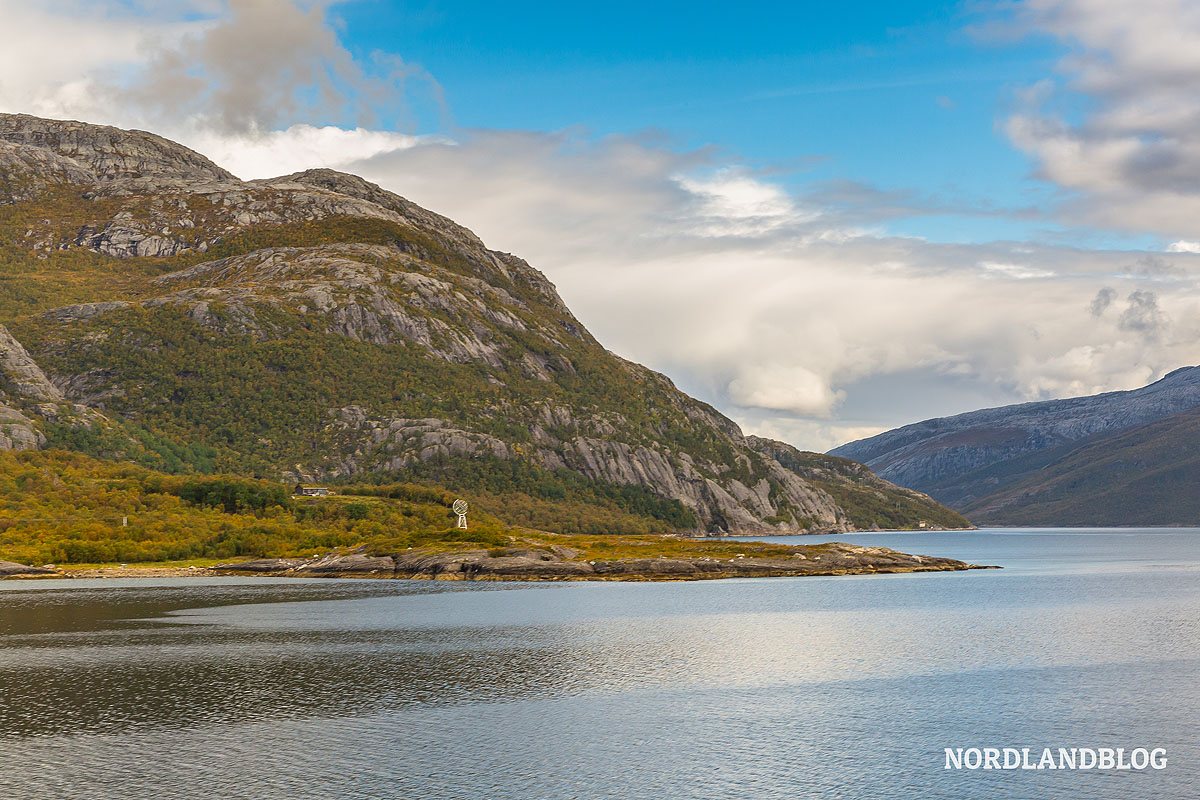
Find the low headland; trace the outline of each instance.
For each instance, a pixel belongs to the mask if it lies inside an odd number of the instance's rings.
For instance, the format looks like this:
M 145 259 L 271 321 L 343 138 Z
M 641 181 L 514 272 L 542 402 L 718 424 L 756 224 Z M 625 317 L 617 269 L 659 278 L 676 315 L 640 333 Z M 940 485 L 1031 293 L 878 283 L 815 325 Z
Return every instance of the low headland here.
M 228 476 L 165 475 L 133 464 L 119 464 L 61 450 L 0 454 L 0 484 L 12 490 L 0 493 L 0 577 L 157 577 L 243 574 L 264 576 L 414 578 L 469 580 L 685 580 L 733 577 L 865 574 L 969 569 L 973 566 L 959 561 L 836 542 L 804 545 L 710 537 L 696 530 L 664 532 L 669 520 L 622 517 L 614 507 L 588 507 L 567 496 L 550 503 L 517 493 L 469 493 L 468 528 L 460 528 L 454 509 L 461 497 L 439 487 L 410 484 L 343 486 L 322 496 L 292 495 L 287 486 L 271 481 Z M 555 521 L 566 530 L 547 531 L 546 520 Z
M 909 554 L 883 547 L 868 547 L 841 542 L 812 545 L 788 545 L 749 541 L 708 541 L 666 536 L 562 536 L 546 533 L 522 537 L 509 546 L 480 549 L 464 545 L 446 548 L 421 547 L 392 552 L 363 545 L 305 558 L 251 558 L 211 563 L 50 565 L 32 566 L 0 561 L 0 578 L 88 578 L 193 577 L 227 575 L 311 578 L 315 577 L 511 581 L 613 580 L 634 581 L 698 580 L 743 577 L 832 576 L 944 571 L 991 568 L 946 558 Z

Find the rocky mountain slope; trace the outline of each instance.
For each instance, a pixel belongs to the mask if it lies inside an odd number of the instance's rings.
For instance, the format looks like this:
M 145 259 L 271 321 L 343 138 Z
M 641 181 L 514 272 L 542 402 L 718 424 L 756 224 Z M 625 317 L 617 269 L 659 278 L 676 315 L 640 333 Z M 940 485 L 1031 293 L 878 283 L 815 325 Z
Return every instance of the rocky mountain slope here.
M 983 524 L 1023 525 L 1140 526 L 1200 525 L 1200 497 L 1194 489 L 1200 484 L 1200 408 L 1193 408 L 1147 423 L 1044 450 L 996 466 L 996 483 L 994 492 L 966 504 L 965 511 Z
M 1141 389 L 1060 400 L 1015 405 L 924 421 L 839 447 L 831 453 L 863 461 L 883 477 L 924 492 L 987 523 L 1093 524 L 1085 520 L 1142 520 L 1144 524 L 1155 524 L 1140 510 L 1144 496 L 1123 496 L 1127 513 L 1112 515 L 1116 508 L 1110 503 L 1089 507 L 1087 498 L 1093 490 L 1121 496 L 1123 482 L 1141 474 L 1142 468 L 1153 470 L 1176 462 L 1177 444 L 1158 436 L 1157 431 L 1173 430 L 1200 406 L 1200 367 L 1184 367 Z M 1139 451 L 1138 461 L 1121 462 L 1115 467 L 1098 454 L 1123 452 L 1130 446 Z M 1185 519 L 1200 522 L 1200 516 L 1173 513 L 1177 524 Z
M 352 175 L 317 169 L 269 180 L 241 181 L 198 154 L 150 133 L 0 114 L 0 318 L 8 327 L 0 342 L 4 387 L 0 447 L 64 446 L 172 471 L 227 472 L 297 481 L 423 481 L 495 498 L 527 497 L 531 524 L 538 508 L 567 508 L 602 509 L 587 525 L 618 527 L 640 520 L 644 530 L 770 531 L 843 530 L 872 527 L 966 526 L 965 519 L 920 495 L 891 486 L 862 469 L 751 438 L 716 410 L 679 392 L 666 377 L 607 352 L 575 319 L 544 275 L 516 256 L 490 250 L 468 229 Z

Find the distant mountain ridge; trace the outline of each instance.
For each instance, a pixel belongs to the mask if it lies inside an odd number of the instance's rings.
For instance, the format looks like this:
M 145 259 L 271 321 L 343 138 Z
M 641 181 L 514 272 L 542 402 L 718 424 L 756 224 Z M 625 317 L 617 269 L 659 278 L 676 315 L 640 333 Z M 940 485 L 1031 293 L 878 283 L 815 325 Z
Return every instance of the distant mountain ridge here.
M 1104 524 L 1200 524 L 1200 503 L 1173 502 L 1154 511 L 1149 508 L 1146 492 L 1156 493 L 1149 475 L 1187 469 L 1182 443 L 1192 442 L 1193 420 L 1200 408 L 1200 367 L 1184 367 L 1141 389 L 1059 400 L 1019 404 L 920 422 L 836 448 L 831 453 L 861 461 L 892 482 L 922 491 L 983 523 L 1063 525 Z
M 1052 448 L 995 465 L 995 491 L 963 505 L 963 510 L 982 524 L 1104 526 L 1159 526 L 1200 525 L 1200 419 L 1200 408 L 1192 408 L 1143 424 Z
M 294 481 L 416 481 L 460 489 L 532 526 L 555 522 L 587 530 L 793 532 L 889 527 L 965 527 L 967 520 L 918 493 L 891 486 L 859 466 L 747 436 L 718 411 L 678 391 L 668 378 L 606 351 L 571 313 L 546 277 L 517 256 L 488 249 L 469 229 L 355 176 L 320 168 L 268 180 L 242 181 L 192 150 L 145 132 L 0 113 L 0 323 L 0 448 L 67 447 L 170 471 L 216 471 Z

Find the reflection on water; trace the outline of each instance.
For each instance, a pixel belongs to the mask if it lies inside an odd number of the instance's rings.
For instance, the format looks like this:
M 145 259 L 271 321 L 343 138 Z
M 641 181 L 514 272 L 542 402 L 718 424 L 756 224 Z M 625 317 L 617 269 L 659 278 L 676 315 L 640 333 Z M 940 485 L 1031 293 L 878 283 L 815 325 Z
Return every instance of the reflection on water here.
M 450 584 L 429 582 L 206 579 L 0 583 L 0 797 L 410 798 L 1026 798 L 1193 798 L 1200 786 L 1195 720 L 1200 703 L 1200 530 L 877 534 L 841 538 L 1007 566 L 1003 571 L 840 578 L 757 579 L 691 583 Z M 952 746 L 1163 746 L 1170 752 L 1168 770 L 1150 773 L 947 773 L 941 748 Z

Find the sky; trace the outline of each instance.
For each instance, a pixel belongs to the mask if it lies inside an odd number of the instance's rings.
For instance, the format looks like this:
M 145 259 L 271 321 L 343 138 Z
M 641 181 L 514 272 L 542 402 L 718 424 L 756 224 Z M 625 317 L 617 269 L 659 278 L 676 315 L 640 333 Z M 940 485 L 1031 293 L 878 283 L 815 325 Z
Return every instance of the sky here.
M 747 430 L 817 451 L 917 420 L 1002 404 L 1134 388 L 1200 358 L 1200 4 L 1188 0 L 972 0 L 962 3 L 921 2 L 584 4 L 274 0 L 0 0 L 0 110 L 153 130 L 195 148 L 243 178 L 269 177 L 320 165 L 356 173 L 471 228 L 492 248 L 519 254 L 548 275 L 578 317 L 613 351 L 666 373 L 684 390 L 718 407 Z

